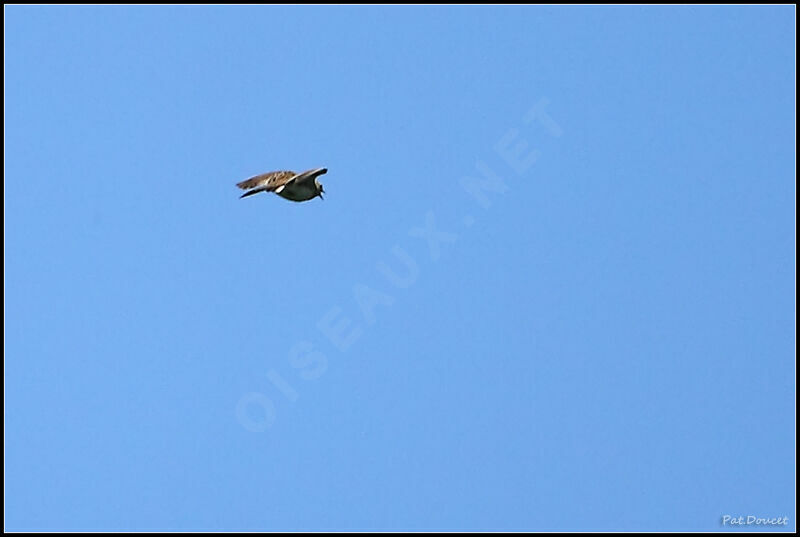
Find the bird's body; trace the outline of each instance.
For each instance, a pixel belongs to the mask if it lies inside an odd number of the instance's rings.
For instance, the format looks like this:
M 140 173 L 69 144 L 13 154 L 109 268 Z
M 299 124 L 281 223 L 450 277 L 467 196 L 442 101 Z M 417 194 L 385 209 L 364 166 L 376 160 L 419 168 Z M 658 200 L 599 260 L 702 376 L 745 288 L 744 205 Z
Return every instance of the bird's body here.
M 297 202 L 310 200 L 318 196 L 322 199 L 323 187 L 316 178 L 326 173 L 327 168 L 316 168 L 299 174 L 292 171 L 276 171 L 258 175 L 237 184 L 236 186 L 247 191 L 241 197 L 247 197 L 262 192 L 273 192 L 286 199 Z

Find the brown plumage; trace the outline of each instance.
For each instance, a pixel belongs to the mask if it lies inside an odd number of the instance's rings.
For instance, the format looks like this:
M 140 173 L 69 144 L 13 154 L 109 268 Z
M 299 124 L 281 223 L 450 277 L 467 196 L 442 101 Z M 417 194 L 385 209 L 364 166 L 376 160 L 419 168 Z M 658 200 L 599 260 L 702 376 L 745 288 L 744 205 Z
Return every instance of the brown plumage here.
M 298 174 L 292 171 L 275 171 L 255 176 L 236 184 L 236 186 L 247 191 L 240 198 L 247 197 L 262 192 L 273 192 L 286 199 L 297 202 L 310 200 L 318 196 L 322 198 L 324 191 L 322 184 L 316 179 L 327 172 L 327 168 L 316 168 Z
M 245 190 L 258 189 L 245 193 L 240 197 L 245 197 L 260 192 L 265 191 L 272 192 L 289 181 L 297 175 L 295 171 L 274 171 L 255 176 L 237 184 L 236 186 Z

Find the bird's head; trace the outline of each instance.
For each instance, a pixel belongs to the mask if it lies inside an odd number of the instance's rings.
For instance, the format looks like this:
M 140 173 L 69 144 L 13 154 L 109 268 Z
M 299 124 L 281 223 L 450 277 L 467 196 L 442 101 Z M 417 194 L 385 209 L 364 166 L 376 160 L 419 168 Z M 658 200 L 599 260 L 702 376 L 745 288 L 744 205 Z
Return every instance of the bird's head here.
M 317 192 L 317 194 L 320 198 L 324 200 L 323 196 L 321 195 L 324 193 L 324 189 L 322 184 L 319 181 L 315 180 L 315 184 Z

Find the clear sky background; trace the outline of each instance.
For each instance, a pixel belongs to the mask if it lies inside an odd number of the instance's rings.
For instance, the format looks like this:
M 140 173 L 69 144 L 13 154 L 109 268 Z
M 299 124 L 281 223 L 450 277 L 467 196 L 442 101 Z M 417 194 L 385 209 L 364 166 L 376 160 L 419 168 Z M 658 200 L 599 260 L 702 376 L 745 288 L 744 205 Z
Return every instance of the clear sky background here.
M 790 517 L 785 530 L 795 529 L 795 9 L 791 7 L 435 7 L 11 7 L 5 9 L 5 529 L 110 530 L 724 530 L 722 516 Z M 326 199 L 299 204 L 264 194 L 240 201 L 235 183 L 263 171 L 325 167 Z

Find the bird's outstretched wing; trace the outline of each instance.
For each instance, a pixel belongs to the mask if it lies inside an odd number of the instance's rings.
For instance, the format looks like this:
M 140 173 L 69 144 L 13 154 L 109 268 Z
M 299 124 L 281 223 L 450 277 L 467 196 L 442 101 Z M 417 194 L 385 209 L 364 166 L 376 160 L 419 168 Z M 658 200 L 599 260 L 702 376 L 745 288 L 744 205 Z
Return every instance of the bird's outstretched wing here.
M 287 184 L 293 180 L 297 175 L 294 171 L 275 171 L 255 176 L 239 183 L 235 186 L 248 191 L 241 196 L 243 198 L 261 192 L 266 191 L 271 192 L 278 191 Z
M 313 182 L 316 178 L 327 173 L 327 168 L 316 168 L 297 174 L 292 180 L 296 182 L 297 184 L 301 184 L 309 181 Z
M 263 188 L 268 191 L 272 191 L 284 185 L 297 175 L 294 171 L 275 171 L 258 175 L 236 184 L 236 186 L 242 189 L 247 190 L 258 188 Z

